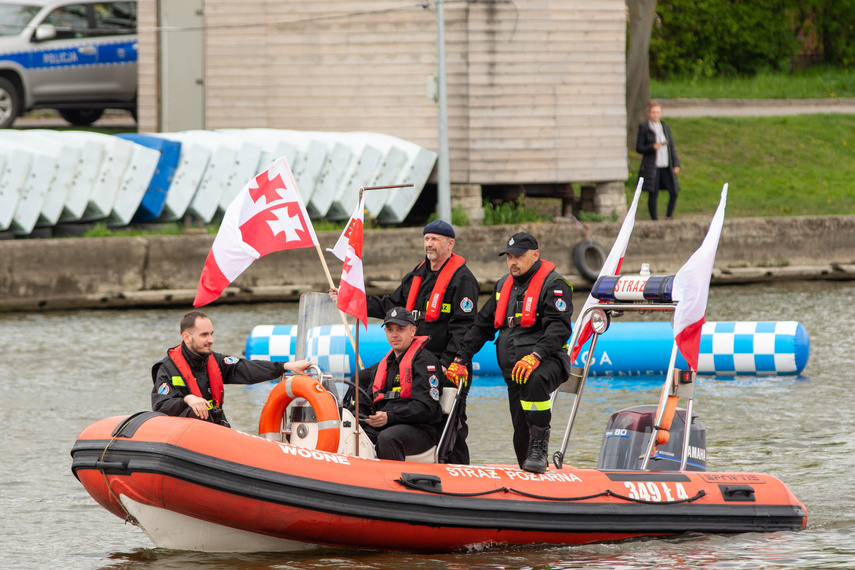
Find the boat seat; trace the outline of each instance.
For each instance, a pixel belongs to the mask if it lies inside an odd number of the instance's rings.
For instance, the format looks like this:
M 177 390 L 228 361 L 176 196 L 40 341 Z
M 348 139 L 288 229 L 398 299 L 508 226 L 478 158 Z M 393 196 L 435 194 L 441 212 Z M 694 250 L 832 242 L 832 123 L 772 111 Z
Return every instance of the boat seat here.
M 458 390 L 456 387 L 444 387 L 440 399 L 440 404 L 445 420 L 445 426 L 441 435 L 440 444 L 448 429 L 449 416 L 453 410 Z M 421 453 L 413 455 L 409 455 L 405 457 L 405 461 L 409 462 L 428 463 L 436 463 L 437 446 L 432 446 L 431 448 Z

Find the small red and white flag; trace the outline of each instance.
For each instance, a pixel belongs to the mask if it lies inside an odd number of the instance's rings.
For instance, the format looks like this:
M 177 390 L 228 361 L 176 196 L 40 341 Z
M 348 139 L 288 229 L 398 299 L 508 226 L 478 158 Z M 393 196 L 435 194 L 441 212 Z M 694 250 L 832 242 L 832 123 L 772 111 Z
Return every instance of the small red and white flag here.
M 361 231 L 363 216 L 358 211 L 358 205 L 348 222 L 347 226 L 343 229 L 342 233 L 333 248 L 326 248 L 326 250 L 334 254 L 340 261 L 345 262 L 350 237 L 358 222 Z
M 367 330 L 367 300 L 365 291 L 362 259 L 364 207 L 362 197 L 357 205 L 348 224 L 334 249 L 333 253 L 339 256 L 335 250 L 346 236 L 347 240 L 345 252 L 343 259 L 343 265 L 337 301 L 337 308 L 343 312 L 356 318 L 362 322 Z
M 706 236 L 700 247 L 681 268 L 675 275 L 672 292 L 672 299 L 677 302 L 673 321 L 675 340 L 678 349 L 692 370 L 697 372 L 698 366 L 700 340 L 708 300 L 710 279 L 724 221 L 728 186 L 724 184 L 721 194 L 720 203 L 714 216 Z
M 255 259 L 276 251 L 317 246 L 318 241 L 287 161 L 284 157 L 278 159 L 266 170 L 247 183 L 227 208 L 221 225 L 203 268 L 194 302 L 195 307 L 205 305 L 217 299 L 226 287 L 240 275 Z
M 599 276 L 619 274 L 622 263 L 633 228 L 636 215 L 638 202 L 640 197 L 643 184 L 643 178 L 639 178 L 633 199 L 618 235 L 600 271 Z M 590 322 L 590 313 L 585 313 L 588 308 L 599 303 L 590 293 L 577 319 L 576 328 L 581 328 L 576 341 L 570 351 L 571 360 L 575 361 L 582 347 L 593 334 Z

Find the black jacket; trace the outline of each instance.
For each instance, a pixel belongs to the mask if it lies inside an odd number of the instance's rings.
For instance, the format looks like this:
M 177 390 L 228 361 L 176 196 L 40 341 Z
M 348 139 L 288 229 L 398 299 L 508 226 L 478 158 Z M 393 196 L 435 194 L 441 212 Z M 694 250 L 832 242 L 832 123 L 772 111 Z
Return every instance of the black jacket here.
M 642 155 L 642 159 L 638 176 L 644 178 L 643 191 L 649 191 L 653 189 L 656 173 L 656 151 L 654 147 L 656 140 L 654 131 L 650 128 L 649 121 L 645 121 L 639 127 L 636 147 L 636 151 Z M 679 180 L 673 168 L 681 166 L 670 129 L 666 123 L 660 121 L 667 141 L 669 156 L 669 169 L 674 179 L 675 189 L 679 192 Z
M 573 322 L 572 288 L 558 272 L 552 271 L 545 279 L 538 300 L 535 322 L 531 327 L 513 326 L 500 328 L 496 344 L 498 362 L 504 376 L 509 378 L 515 363 L 534 350 L 544 359 L 551 357 L 558 358 L 568 374 L 571 362 L 567 353 L 567 345 Z M 472 327 L 466 335 L 458 355 L 468 363 L 474 354 L 495 335 L 494 317 L 497 305 L 497 298 L 505 279 L 512 278 L 514 282 L 509 299 L 507 315 L 511 317 L 522 315 L 521 306 L 525 292 L 531 279 L 543 263 L 539 259 L 526 274 L 516 278 L 507 275 L 497 282 L 490 300 L 481 308 Z
M 416 353 L 412 361 L 412 371 L 413 375 L 410 398 L 388 397 L 395 388 L 400 386 L 399 367 L 399 359 L 395 357 L 394 350 L 386 354 L 387 372 L 385 387 L 382 391 L 388 396 L 374 403 L 376 411 L 386 412 L 388 423 L 378 430 L 397 424 L 415 424 L 439 434 L 442 428 L 443 420 L 442 411 L 439 403 L 444 377 L 438 358 L 425 348 Z M 365 370 L 370 373 L 372 385 L 367 387 L 367 392 L 373 394 L 373 384 L 379 363 Z M 361 415 L 369 416 L 371 403 L 362 398 L 360 402 Z
M 443 308 L 437 321 L 429 322 L 422 318 L 417 323 L 416 335 L 432 337 L 426 348 L 440 359 L 442 365 L 446 367 L 453 361 L 463 337 L 474 321 L 478 309 L 477 305 L 480 288 L 474 276 L 465 264 L 456 270 L 447 287 L 442 302 Z M 370 317 L 383 318 L 387 311 L 397 306 L 405 306 L 414 277 L 421 276 L 422 280 L 414 310 L 424 311 L 427 306 L 435 283 L 440 271 L 430 271 L 430 261 L 425 258 L 425 262 L 406 275 L 396 290 L 389 295 L 379 296 L 369 296 L 367 302 L 367 312 Z
M 197 417 L 183 399 L 192 393 L 188 384 L 177 379 L 173 382 L 173 377 L 182 375 L 168 355 L 163 359 L 153 365 L 152 372 L 153 388 L 151 394 L 152 410 L 173 416 Z M 228 357 L 216 352 L 213 354 L 221 372 L 224 384 L 252 384 L 273 379 L 282 375 L 285 370 L 283 363 L 268 361 L 252 361 L 242 358 Z M 203 398 L 211 401 L 212 395 L 206 367 L 207 358 L 191 353 L 182 342 L 182 352 L 196 378 Z

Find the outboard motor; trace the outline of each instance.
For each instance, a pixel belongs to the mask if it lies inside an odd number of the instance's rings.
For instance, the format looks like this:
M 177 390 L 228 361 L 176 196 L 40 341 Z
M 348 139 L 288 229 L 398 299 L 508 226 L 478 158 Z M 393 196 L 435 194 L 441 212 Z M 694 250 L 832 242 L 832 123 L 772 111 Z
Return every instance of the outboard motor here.
M 637 470 L 641 469 L 648 440 L 652 431 L 657 409 L 656 405 L 645 405 L 620 410 L 612 415 L 607 425 L 597 467 L 601 470 Z M 648 464 L 648 470 L 676 471 L 680 468 L 685 426 L 686 409 L 677 409 L 669 433 L 669 441 L 656 449 Z M 697 419 L 698 415 L 693 412 L 686 471 L 706 471 L 706 448 L 705 431 L 702 425 Z

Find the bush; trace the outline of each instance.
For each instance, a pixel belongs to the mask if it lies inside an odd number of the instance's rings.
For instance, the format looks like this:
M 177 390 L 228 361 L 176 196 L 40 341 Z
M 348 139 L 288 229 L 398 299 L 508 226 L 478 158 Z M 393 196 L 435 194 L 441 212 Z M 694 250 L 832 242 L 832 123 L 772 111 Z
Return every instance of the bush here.
M 794 1 L 792 16 L 796 32 L 803 42 L 803 55 L 830 65 L 846 68 L 855 66 L 855 17 L 855 0 L 802 0 Z
M 715 74 L 742 74 L 753 75 L 759 71 L 788 69 L 799 50 L 796 32 L 790 22 L 793 10 L 786 10 L 793 0 L 768 0 L 764 2 L 744 2 L 737 0 L 673 0 L 657 3 L 657 21 L 652 32 L 650 48 L 650 75 L 660 78 L 671 75 L 695 77 L 708 77 Z
M 606 216 L 602 214 L 594 212 L 581 211 L 574 217 L 580 222 L 589 223 L 593 223 L 602 222 L 606 220 Z M 617 218 L 617 214 L 613 209 L 612 213 L 612 217 L 611 221 L 615 221 Z
M 485 211 L 484 222 L 484 226 L 495 225 L 503 225 L 536 222 L 546 220 L 551 218 L 551 216 L 540 214 L 536 209 L 527 207 L 523 205 L 523 200 L 524 196 L 521 194 L 516 202 L 506 202 L 494 207 L 489 201 L 484 201 L 483 206 Z

